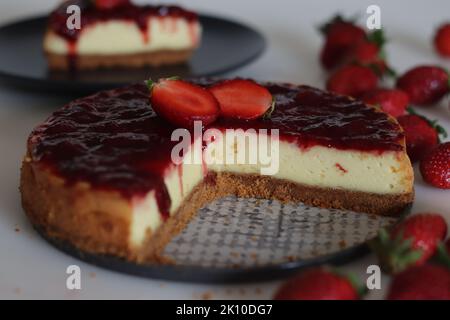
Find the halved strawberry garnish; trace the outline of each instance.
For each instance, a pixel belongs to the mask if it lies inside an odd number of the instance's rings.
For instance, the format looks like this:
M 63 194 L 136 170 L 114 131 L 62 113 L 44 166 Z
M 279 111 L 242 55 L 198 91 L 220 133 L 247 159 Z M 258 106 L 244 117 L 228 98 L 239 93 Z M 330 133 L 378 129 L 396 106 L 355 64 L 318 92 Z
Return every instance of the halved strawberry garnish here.
M 175 125 L 187 128 L 191 128 L 195 121 L 202 121 L 202 125 L 205 126 L 215 121 L 219 115 L 220 111 L 218 102 L 210 92 L 206 89 L 197 85 L 181 80 L 174 78 L 167 78 L 154 82 L 150 80 L 146 82 L 150 90 L 150 96 L 151 104 L 156 113 L 170 122 Z
M 273 98 L 268 89 L 251 80 L 237 79 L 232 80 L 226 80 L 208 88 L 220 104 L 220 110 L 221 116 L 229 118 L 248 119 L 255 119 L 264 115 L 273 105 Z
M 94 3 L 97 8 L 103 10 L 107 10 L 126 5 L 130 4 L 130 0 L 94 0 Z

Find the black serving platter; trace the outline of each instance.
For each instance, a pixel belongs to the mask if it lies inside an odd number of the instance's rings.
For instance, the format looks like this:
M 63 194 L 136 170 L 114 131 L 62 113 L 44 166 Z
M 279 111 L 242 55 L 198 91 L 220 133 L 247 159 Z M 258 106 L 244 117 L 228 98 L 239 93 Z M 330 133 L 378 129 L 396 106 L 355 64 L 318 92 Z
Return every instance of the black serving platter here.
M 207 15 L 199 15 L 203 28 L 203 34 L 201 47 L 195 53 L 188 63 L 180 65 L 155 68 L 103 70 L 71 73 L 65 72 L 52 72 L 48 70 L 42 47 L 43 38 L 46 27 L 46 17 L 31 18 L 16 22 L 0 27 L 0 80 L 11 85 L 16 85 L 26 88 L 33 88 L 38 90 L 67 93 L 89 93 L 105 89 L 109 89 L 150 78 L 157 78 L 177 75 L 183 77 L 199 77 L 217 75 L 243 66 L 254 60 L 264 51 L 266 44 L 264 37 L 257 31 L 246 25 L 226 19 Z

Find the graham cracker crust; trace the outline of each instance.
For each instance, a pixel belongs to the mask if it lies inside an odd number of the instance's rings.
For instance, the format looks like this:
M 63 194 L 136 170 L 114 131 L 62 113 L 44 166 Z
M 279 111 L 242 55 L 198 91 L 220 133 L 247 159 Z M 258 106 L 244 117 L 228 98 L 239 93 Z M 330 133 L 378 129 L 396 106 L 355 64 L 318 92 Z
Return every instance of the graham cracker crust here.
M 216 173 L 210 172 L 207 178 L 195 188 L 191 194 L 187 197 L 174 215 L 152 235 L 148 236 L 144 249 L 138 260 L 142 263 L 150 262 L 171 263 L 170 259 L 162 255 L 165 246 L 178 234 L 182 231 L 196 214 L 198 210 L 211 201 L 230 195 L 246 198 L 274 199 L 284 203 L 297 203 L 302 202 L 308 205 L 319 207 L 347 210 L 377 215 L 392 216 L 400 215 L 414 200 L 414 192 L 406 194 L 390 195 L 381 195 L 373 193 L 368 193 L 334 189 L 320 188 L 297 184 L 289 181 L 277 179 L 268 176 L 250 175 L 243 175 L 224 172 Z
M 174 262 L 162 255 L 166 245 L 175 236 L 181 232 L 196 214 L 199 209 L 213 200 L 229 195 L 279 200 L 284 203 L 296 203 L 301 202 L 318 207 L 342 209 L 379 215 L 398 215 L 414 200 L 414 193 L 387 195 L 312 187 L 266 176 L 252 175 L 243 175 L 224 172 L 217 173 L 211 172 L 191 193 L 172 216 L 154 232 L 148 234 L 142 248 L 133 248 L 129 243 L 129 232 L 132 214 L 131 203 L 123 198 L 117 192 L 96 190 L 83 183 L 70 186 L 65 185 L 64 180 L 25 157 L 21 172 L 21 181 L 22 205 L 32 224 L 39 228 L 50 238 L 70 243 L 78 249 L 89 253 L 110 255 L 139 263 L 152 263 L 169 264 Z
M 49 52 L 45 52 L 49 68 L 52 70 L 67 71 L 72 69 L 79 70 L 92 70 L 104 68 L 139 68 L 148 66 L 153 67 L 157 67 L 165 65 L 171 65 L 180 64 L 188 61 L 195 50 L 193 49 L 186 50 L 161 50 L 159 51 L 133 54 L 115 55 L 78 55 L 72 58 L 67 55 L 54 54 Z

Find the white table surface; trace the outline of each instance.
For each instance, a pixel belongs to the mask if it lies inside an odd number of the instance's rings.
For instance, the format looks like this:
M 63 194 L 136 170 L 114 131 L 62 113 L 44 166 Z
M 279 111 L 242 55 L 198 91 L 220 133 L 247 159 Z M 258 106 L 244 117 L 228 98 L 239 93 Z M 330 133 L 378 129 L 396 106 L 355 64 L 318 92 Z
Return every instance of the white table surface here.
M 32 229 L 21 208 L 18 187 L 20 162 L 25 150 L 25 141 L 33 127 L 48 116 L 50 112 L 73 98 L 48 94 L 39 94 L 0 85 L 0 290 L 0 298 L 17 299 L 39 298 L 81 299 L 182 299 L 221 298 L 250 299 L 270 298 L 280 282 L 276 281 L 246 285 L 218 285 L 184 284 L 139 278 L 108 271 L 83 263 L 56 250 L 39 237 Z M 308 84 L 323 87 L 325 76 L 318 63 L 318 56 L 321 40 L 315 27 L 338 11 L 348 15 L 360 12 L 363 16 L 369 4 L 378 4 L 382 10 L 382 23 L 391 42 L 388 46 L 389 60 L 399 72 L 420 63 L 436 63 L 450 69 L 450 60 L 445 61 L 434 54 L 430 42 L 435 27 L 441 22 L 449 19 L 450 4 L 448 0 L 416 1 L 368 1 L 364 0 L 338 1 L 260 0 L 233 0 L 221 1 L 199 0 L 185 0 L 177 2 L 200 11 L 230 17 L 248 23 L 262 31 L 268 38 L 269 48 L 259 60 L 228 75 L 251 77 L 263 80 L 277 80 Z M 449 191 L 435 189 L 424 184 L 416 169 L 416 199 L 413 212 L 430 211 L 441 212 L 450 223 Z M 1 0 L 0 5 L 0 24 L 20 18 L 48 12 L 59 1 L 55 0 Z M 426 109 L 417 109 L 427 116 L 440 119 L 442 124 L 450 131 L 450 112 L 448 108 L 449 100 L 443 100 L 439 105 Z M 66 267 L 72 264 L 80 265 L 82 272 L 82 289 L 78 291 L 66 290 Z M 354 272 L 362 279 L 366 279 L 366 267 L 377 262 L 372 255 L 343 266 L 345 270 Z M 383 297 L 389 282 L 388 276 L 382 278 L 382 290 L 371 291 L 367 299 L 379 299 Z

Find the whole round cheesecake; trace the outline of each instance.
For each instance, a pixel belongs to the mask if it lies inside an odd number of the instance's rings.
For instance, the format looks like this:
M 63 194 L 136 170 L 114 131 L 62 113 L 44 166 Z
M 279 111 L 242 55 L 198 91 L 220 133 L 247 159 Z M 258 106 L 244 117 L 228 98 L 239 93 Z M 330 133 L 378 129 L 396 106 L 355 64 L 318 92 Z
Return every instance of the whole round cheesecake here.
M 189 151 L 183 155 L 184 159 L 197 155 L 201 162 L 183 161 L 175 164 L 171 154 L 177 144 L 172 135 L 177 128 L 157 115 L 151 105 L 147 85 L 139 84 L 100 93 L 73 101 L 52 114 L 44 123 L 35 128 L 29 137 L 21 174 L 22 204 L 32 223 L 49 237 L 68 242 L 83 251 L 111 255 L 139 262 L 166 262 L 161 254 L 165 246 L 195 215 L 198 209 L 214 199 L 228 195 L 273 199 L 285 202 L 302 202 L 309 205 L 382 215 L 397 215 L 414 200 L 413 171 L 405 149 L 404 135 L 397 121 L 378 109 L 347 97 L 325 92 L 311 87 L 276 83 L 263 83 L 274 98 L 276 106 L 270 117 L 251 120 L 221 118 L 202 130 L 214 129 L 221 133 L 206 146 L 195 148 L 203 140 L 190 129 L 183 129 L 192 134 Z M 256 145 L 245 142 L 250 138 L 262 139 L 262 129 L 275 130 L 279 133 L 278 170 L 270 175 L 261 174 L 262 162 L 234 163 L 219 161 L 226 154 L 257 154 Z M 209 153 L 218 161 L 204 162 L 206 152 L 221 142 L 224 152 Z M 206 88 L 216 83 L 212 80 L 201 80 L 196 83 Z M 240 135 L 245 135 L 244 139 L 227 139 L 231 131 Z

